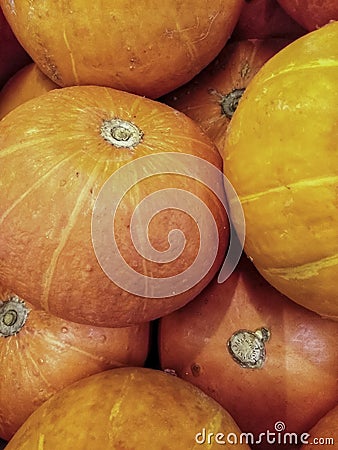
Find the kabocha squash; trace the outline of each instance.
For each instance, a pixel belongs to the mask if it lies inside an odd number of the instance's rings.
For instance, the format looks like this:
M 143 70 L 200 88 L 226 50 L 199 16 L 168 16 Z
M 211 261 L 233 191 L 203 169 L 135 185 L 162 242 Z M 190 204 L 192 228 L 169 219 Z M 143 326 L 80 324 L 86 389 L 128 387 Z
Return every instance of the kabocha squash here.
M 27 64 L 31 62 L 31 58 L 29 56 L 20 44 L 11 29 L 1 9 L 0 10 L 0 83 L 0 88 L 7 82 L 10 77 Z
M 260 40 L 252 39 L 227 44 L 217 58 L 190 82 L 162 98 L 164 102 L 189 116 L 199 124 L 206 133 L 215 143 L 219 150 L 223 149 L 227 127 L 245 89 L 250 81 L 267 60 L 289 43 L 291 41 L 284 39 L 276 39 Z
M 338 4 L 336 0 L 301 0 L 303 1 L 295 0 L 277 0 L 282 8 L 296 21 L 307 30 L 312 31 L 328 23 L 333 20 L 338 21 Z
M 95 86 L 81 86 L 52 90 L 15 108 L 0 121 L 0 160 L 1 168 L 0 191 L 0 282 L 28 302 L 67 320 L 99 326 L 114 327 L 149 321 L 168 313 L 192 300 L 212 278 L 221 265 L 228 245 L 229 231 L 227 215 L 222 198 L 223 181 L 221 156 L 212 142 L 191 119 L 164 104 L 121 91 Z
M 127 366 L 143 366 L 147 357 L 149 345 L 149 324 L 145 324 L 123 328 L 99 328 L 76 324 L 53 316 L 36 308 L 14 295 L 14 294 L 1 295 L 0 312 L 0 362 L 1 372 L 0 395 L 0 437 L 9 440 L 33 411 L 58 391 L 76 381 L 92 374 L 116 367 Z
M 319 447 L 324 450 L 332 450 L 338 441 L 338 433 L 337 429 L 338 417 L 338 404 L 324 416 L 310 429 L 308 433 L 309 435 L 306 443 L 301 446 L 301 450 L 315 450 Z
M 159 3 L 155 0 L 149 1 L 140 0 L 136 2 L 117 0 L 113 3 L 108 0 L 101 1 L 99 5 L 87 0 L 65 2 L 46 1 L 35 4 L 33 9 L 30 0 L 23 0 L 15 3 L 9 0 L 1 0 L 0 4 L 6 17 L 18 39 L 42 71 L 56 83 L 62 86 L 95 84 L 116 88 L 153 98 L 158 97 L 176 88 L 193 77 L 215 57 L 229 38 L 238 19 L 244 0 L 195 0 L 193 4 L 189 1 L 178 0 Z
M 283 10 L 276 0 L 247 0 L 243 8 L 231 38 L 236 40 L 249 39 L 258 39 L 281 38 L 296 39 L 307 32 Z
M 9 443 L 6 450 L 30 450 L 34 448 L 71 450 L 75 448 L 79 450 L 90 448 L 101 449 L 136 449 L 140 450 L 180 448 L 184 449 L 197 447 L 195 436 L 204 429 L 214 434 L 207 448 L 218 449 L 220 445 L 215 439 L 216 433 L 223 433 L 223 438 L 218 435 L 217 440 L 228 438 L 233 442 L 240 439 L 240 430 L 229 414 L 217 403 L 191 384 L 157 370 L 141 368 L 119 368 L 103 372 L 79 381 L 57 393 L 30 416 Z M 227 442 L 221 448 L 249 450 L 249 446 L 244 443 L 231 443 Z
M 338 398 L 337 386 L 338 358 L 337 342 L 338 334 L 338 323 L 327 320 L 287 299 L 264 280 L 247 258 L 243 258 L 231 276 L 223 284 L 213 280 L 196 299 L 180 310 L 160 319 L 159 347 L 161 367 L 174 372 L 179 376 L 197 386 L 227 409 L 243 432 L 253 433 L 252 448 L 261 449 L 278 448 L 278 443 L 283 443 L 284 433 L 305 433 L 327 412 L 336 405 Z M 285 448 L 294 448 L 297 443 L 285 435 Z M 282 442 L 277 441 L 278 424 L 284 424 L 285 429 L 280 429 Z M 265 433 L 269 431 L 277 434 L 268 441 Z
M 54 83 L 46 76 L 42 73 L 35 63 L 32 63 L 27 65 L 17 72 L 9 79 L 0 92 L 0 119 L 17 106 L 29 100 L 58 87 L 60 87 Z
M 252 81 L 243 96 L 227 130 L 226 142 L 222 153 L 224 161 L 224 172 L 238 193 L 243 207 L 246 221 L 246 234 L 245 251 L 262 275 L 275 287 L 294 301 L 324 316 L 338 319 L 338 209 L 337 205 L 338 159 L 337 147 L 338 135 L 338 92 L 337 88 L 338 70 L 338 22 L 334 22 L 296 40 L 270 59 Z

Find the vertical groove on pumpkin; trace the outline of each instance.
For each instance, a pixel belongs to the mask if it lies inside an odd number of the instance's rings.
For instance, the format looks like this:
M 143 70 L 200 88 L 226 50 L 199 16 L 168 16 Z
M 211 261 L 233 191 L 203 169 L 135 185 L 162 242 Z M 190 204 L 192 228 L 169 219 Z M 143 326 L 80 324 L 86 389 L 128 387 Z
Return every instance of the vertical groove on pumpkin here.
M 102 166 L 102 161 L 99 161 L 95 166 L 91 174 L 88 178 L 83 188 L 80 192 L 68 221 L 67 226 L 62 230 L 59 242 L 57 246 L 52 253 L 49 266 L 45 271 L 43 280 L 42 281 L 43 290 L 40 302 L 41 306 L 47 311 L 49 311 L 49 293 L 51 288 L 54 272 L 55 272 L 58 260 L 61 253 L 66 244 L 70 234 L 80 214 L 83 205 L 87 199 L 87 195 L 90 191 L 90 189 L 101 170 Z
M 2 223 L 15 207 L 29 195 L 42 185 L 50 175 L 62 166 L 66 162 L 75 157 L 82 152 L 82 150 L 70 155 L 63 159 L 53 166 L 42 175 L 38 180 L 31 184 L 29 188 L 25 190 L 23 194 L 18 197 L 12 204 L 0 217 L 0 224 Z

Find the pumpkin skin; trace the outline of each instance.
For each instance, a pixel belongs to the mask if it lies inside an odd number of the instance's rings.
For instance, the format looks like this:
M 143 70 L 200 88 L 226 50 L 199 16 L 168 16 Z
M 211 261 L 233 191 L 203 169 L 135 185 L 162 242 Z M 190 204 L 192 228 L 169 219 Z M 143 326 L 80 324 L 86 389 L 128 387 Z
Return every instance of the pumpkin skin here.
M 95 447 L 104 449 L 131 448 L 142 450 L 173 448 L 179 444 L 180 448 L 193 448 L 195 434 L 204 427 L 213 432 L 220 430 L 226 435 L 230 432 L 239 435 L 239 429 L 229 414 L 214 401 L 189 383 L 157 370 L 142 368 L 117 368 L 100 373 L 79 381 L 56 394 L 31 415 L 9 443 L 7 450 L 22 450 L 36 448 L 42 440 L 44 450 L 54 450 L 58 448 L 66 450 L 88 448 L 88 442 L 95 442 Z M 223 447 L 227 449 L 235 448 L 249 450 L 247 444 L 227 445 Z M 219 448 L 219 444 L 214 442 L 209 448 Z
M 161 319 L 159 333 L 159 354 L 162 368 L 174 370 L 177 375 L 197 386 L 228 410 L 243 432 L 252 432 L 258 440 L 259 433 L 268 431 L 275 432 L 275 423 L 281 421 L 285 423 L 287 432 L 304 433 L 337 403 L 337 380 L 338 358 L 336 342 L 338 335 L 338 323 L 325 319 L 285 298 L 261 277 L 249 260 L 243 258 L 233 274 L 222 285 L 214 279 L 195 300 L 185 307 Z M 248 330 L 252 332 L 263 327 L 270 331 L 270 338 L 265 344 L 266 358 L 261 367 L 243 367 L 233 359 L 226 345 L 232 335 L 239 330 Z M 262 438 L 262 444 L 251 447 L 262 449 L 272 447 Z M 278 447 L 275 441 L 273 448 Z
M 120 366 L 142 366 L 145 362 L 149 347 L 149 324 L 145 324 L 123 328 L 107 328 L 76 324 L 53 316 L 26 303 L 25 305 L 29 312 L 27 319 L 17 334 L 5 337 L 0 334 L 0 357 L 1 373 L 0 398 L 0 436 L 8 441 L 33 411 L 58 391 L 76 381 L 98 372 Z M 2 301 L 9 300 L 11 295 L 3 295 Z
M 22 68 L 9 79 L 0 92 L 0 119 L 17 106 L 27 101 L 51 90 L 60 87 L 54 83 L 42 73 L 35 63 L 31 63 Z
M 227 213 L 209 187 L 214 183 L 215 173 L 210 168 L 215 169 L 220 189 L 223 189 L 222 160 L 215 146 L 191 119 L 161 103 L 121 91 L 95 86 L 54 89 L 19 106 L 0 121 L 0 157 L 2 170 L 0 196 L 0 282 L 30 303 L 66 320 L 98 326 L 117 327 L 149 321 L 168 313 L 192 300 L 208 283 L 221 265 L 228 245 L 229 231 Z M 132 214 L 146 196 L 163 191 L 160 205 L 156 204 L 158 214 L 150 220 L 147 207 L 140 208 L 141 213 L 135 226 L 137 237 L 143 230 L 157 251 L 161 253 L 168 249 L 168 233 L 173 229 L 181 230 L 187 240 L 181 253 L 166 261 L 146 258 L 135 248 L 131 228 Z M 122 198 L 112 223 L 94 236 L 101 253 L 100 265 L 94 252 L 92 226 L 92 215 L 102 187 L 123 165 L 134 163 L 119 183 L 127 183 L 130 188 L 123 197 L 116 184 L 109 188 Z M 208 213 L 212 215 L 218 235 L 218 244 L 214 260 L 203 276 L 184 290 L 178 291 L 175 285 L 176 275 L 185 274 L 199 255 L 206 255 L 216 236 L 210 225 L 202 237 L 198 227 L 206 223 Z M 107 123 L 116 117 L 133 124 L 143 133 L 140 142 L 131 147 L 123 139 L 114 141 L 111 136 L 103 137 Z M 126 270 L 121 261 L 113 265 L 114 274 L 107 276 L 101 259 L 111 258 L 112 249 L 110 234 L 114 228 L 117 247 L 128 266 L 141 275 L 141 280 L 135 280 L 136 291 L 122 286 L 135 276 Z M 199 225 L 187 212 L 186 194 L 194 194 L 203 204 L 197 218 Z M 150 282 L 155 278 L 170 279 L 169 291 L 155 299 Z M 110 217 L 110 198 L 102 197 L 95 224 L 100 224 Z M 189 162 L 193 161 L 192 177 L 184 175 L 177 161 L 179 155 L 190 157 Z M 170 189 L 181 209 L 166 207 L 166 191 Z M 209 164 L 204 185 L 198 180 L 199 172 L 206 172 L 203 162 Z M 162 173 L 165 169 L 173 172 L 178 167 L 177 173 Z M 151 155 L 146 162 L 136 160 Z M 153 172 L 162 167 L 159 174 Z
M 315 450 L 319 444 L 321 449 L 328 450 L 332 449 L 334 443 L 338 442 L 338 434 L 337 430 L 338 416 L 338 405 L 337 405 L 324 416 L 309 430 L 309 434 L 308 443 L 301 446 L 301 450 Z
M 31 58 L 26 52 L 18 41 L 10 27 L 1 9 L 0 10 L 0 37 L 1 41 L 0 50 L 0 89 L 7 82 L 10 77 L 27 64 L 31 62 Z
M 18 39 L 42 71 L 60 86 L 85 85 L 89 84 L 107 86 L 154 98 L 158 97 L 176 88 L 193 77 L 215 57 L 229 39 L 244 4 L 244 0 L 222 0 L 214 1 L 195 0 L 193 9 L 190 2 L 178 0 L 163 3 L 159 6 L 157 1 L 126 2 L 121 0 L 115 1 L 113 6 L 109 0 L 101 2 L 100 8 L 95 8 L 85 0 L 54 4 L 52 0 L 35 5 L 33 10 L 29 0 L 21 1 L 18 5 L 6 0 L 0 2 L 6 17 Z
M 204 131 L 215 143 L 220 151 L 223 150 L 227 127 L 235 110 L 242 93 L 254 76 L 260 69 L 266 61 L 288 44 L 290 40 L 280 39 L 257 40 L 255 39 L 228 43 L 214 61 L 210 64 L 190 82 L 162 98 L 165 103 L 186 114 L 198 123 Z
M 303 1 L 295 0 L 277 0 L 281 7 L 297 22 L 304 28 L 309 31 L 313 31 L 318 28 L 329 23 L 331 20 L 338 21 L 338 5 L 336 0 L 301 0 Z
M 246 234 L 245 251 L 252 259 L 260 273 L 276 288 L 296 302 L 322 315 L 336 320 L 338 316 L 338 234 L 337 182 L 338 178 L 337 129 L 337 114 L 338 92 L 336 86 L 338 75 L 338 49 L 336 45 L 338 38 L 338 22 L 334 22 L 296 40 L 269 60 L 252 81 L 243 96 L 227 130 L 226 142 L 222 153 L 224 161 L 224 172 L 237 191 L 242 204 L 246 221 Z
M 307 32 L 282 9 L 276 0 L 247 0 L 244 6 L 231 38 L 236 40 L 249 39 L 258 39 L 281 38 L 296 39 Z

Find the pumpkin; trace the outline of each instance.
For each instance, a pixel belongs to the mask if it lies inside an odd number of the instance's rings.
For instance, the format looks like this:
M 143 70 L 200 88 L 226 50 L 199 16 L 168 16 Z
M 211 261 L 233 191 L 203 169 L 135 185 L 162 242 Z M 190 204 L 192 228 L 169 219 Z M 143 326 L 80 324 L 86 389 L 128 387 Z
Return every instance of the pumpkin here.
M 280 38 L 296 39 L 307 32 L 299 24 L 290 17 L 278 3 L 277 0 L 247 0 L 243 8 L 231 38 L 236 40 L 249 39 L 259 39 Z
M 31 63 L 22 68 L 9 79 L 0 92 L 0 119 L 17 106 L 29 100 L 58 87 L 58 86 L 42 73 L 35 63 Z
M 315 450 L 320 445 L 320 449 L 328 450 L 332 449 L 334 445 L 338 442 L 338 434 L 337 430 L 338 416 L 338 403 L 335 407 L 326 414 L 310 429 L 305 443 L 301 446 L 301 450 Z
M 223 0 L 213 1 L 195 0 L 192 8 L 191 2 L 179 0 L 164 2 L 159 5 L 157 1 L 139 1 L 128 4 L 124 1 L 103 1 L 97 9 L 88 0 L 74 1 L 66 3 L 49 1 L 31 6 L 30 0 L 24 0 L 14 4 L 11 0 L 0 0 L 3 11 L 15 34 L 26 50 L 44 73 L 60 86 L 85 85 L 91 84 L 107 86 L 154 98 L 158 97 L 176 88 L 193 77 L 217 55 L 231 35 L 244 4 L 244 0 Z
M 204 429 L 213 434 L 208 448 L 219 448 L 217 441 L 228 436 L 234 441 L 241 431 L 228 413 L 217 403 L 191 384 L 158 370 L 143 368 L 118 368 L 99 373 L 81 380 L 59 392 L 46 402 L 31 415 L 9 443 L 6 450 L 30 450 L 37 447 L 46 450 L 64 449 L 69 450 L 74 448 L 81 449 L 92 447 L 106 449 L 129 448 L 141 450 L 173 448 L 191 448 L 196 444 L 195 437 Z M 224 449 L 250 449 L 245 443 L 235 445 L 227 443 Z M 216 433 L 223 433 L 223 437 L 219 435 L 215 438 Z M 201 440 L 201 436 L 196 437 Z
M 318 28 L 328 23 L 332 20 L 338 20 L 338 5 L 336 0 L 302 0 L 301 2 L 298 0 L 277 0 L 280 5 L 286 12 L 291 17 L 304 28 L 309 31 L 313 31 Z
M 28 302 L 66 320 L 100 326 L 117 327 L 149 321 L 168 313 L 192 300 L 212 278 L 222 263 L 228 246 L 229 230 L 223 184 L 222 161 L 216 147 L 190 118 L 161 103 L 121 91 L 97 86 L 77 86 L 50 91 L 17 107 L 0 121 L 0 159 L 2 173 L 0 183 L 0 282 Z
M 0 10 L 0 37 L 1 41 L 0 50 L 0 88 L 7 82 L 10 77 L 27 64 L 31 62 L 31 59 L 18 41 L 10 27 L 1 9 Z
M 77 324 L 53 316 L 26 303 L 15 295 L 10 293 L 1 296 L 0 315 L 0 357 L 1 375 L 0 398 L 0 435 L 4 440 L 9 440 L 32 412 L 59 390 L 77 380 L 98 372 L 119 366 L 142 366 L 145 362 L 148 353 L 149 341 L 149 324 L 114 329 Z
M 223 150 L 226 129 L 246 87 L 265 62 L 291 41 L 283 39 L 258 40 L 254 39 L 235 42 L 227 44 L 217 58 L 190 82 L 162 98 L 164 102 L 189 116 L 199 124 L 207 135 L 214 141 L 219 150 Z
M 225 283 L 219 283 L 216 278 L 188 305 L 160 320 L 159 337 L 159 351 L 162 370 L 171 370 L 185 380 L 197 386 L 228 410 L 243 432 L 251 433 L 252 448 L 265 449 L 278 447 L 278 442 L 288 444 L 285 449 L 298 443 L 282 433 L 279 439 L 277 433 L 285 428 L 285 433 L 304 433 L 338 402 L 337 384 L 338 356 L 337 347 L 338 323 L 324 318 L 296 304 L 281 294 L 265 281 L 245 256 Z M 276 434 L 267 441 L 267 431 Z
M 222 154 L 224 161 L 224 172 L 237 192 L 243 207 L 246 223 L 246 240 L 244 249 L 262 275 L 276 288 L 296 302 L 325 317 L 338 318 L 338 217 L 337 198 L 338 164 L 337 142 L 338 98 L 337 84 L 338 74 L 338 22 L 333 22 L 294 41 L 271 58 L 259 72 L 247 88 L 229 125 Z

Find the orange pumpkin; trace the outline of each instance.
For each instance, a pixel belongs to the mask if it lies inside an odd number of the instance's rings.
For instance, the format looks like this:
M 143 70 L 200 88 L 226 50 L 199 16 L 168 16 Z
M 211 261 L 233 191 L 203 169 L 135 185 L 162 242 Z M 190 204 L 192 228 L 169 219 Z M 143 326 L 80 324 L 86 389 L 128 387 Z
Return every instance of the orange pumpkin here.
M 195 300 L 188 305 L 160 320 L 159 349 L 162 368 L 173 370 L 179 376 L 197 386 L 228 410 L 243 432 L 252 433 L 251 447 L 259 449 L 278 448 L 277 427 L 281 432 L 284 425 L 286 433 L 305 433 L 319 418 L 333 407 L 338 401 L 337 384 L 338 358 L 337 346 L 338 326 L 336 322 L 324 319 L 284 297 L 261 277 L 247 258 L 243 258 L 233 274 L 223 284 L 214 279 Z M 285 443 L 289 449 L 298 443 L 286 436 Z M 266 434 L 269 430 L 272 434 L 268 443 Z M 282 444 L 285 436 L 281 433 Z
M 231 38 L 236 40 L 247 39 L 257 39 L 282 38 L 296 39 L 307 32 L 282 9 L 276 0 L 247 0 L 245 5 L 243 8 Z
M 0 7 L 0 37 L 1 41 L 0 50 L 0 88 L 7 82 L 10 77 L 16 73 L 20 69 L 32 60 L 20 44 L 13 33 Z
M 71 450 L 75 448 L 116 449 L 128 448 L 141 450 L 175 448 L 187 449 L 198 445 L 194 437 L 205 428 L 214 435 L 208 448 L 219 448 L 218 440 L 230 435 L 232 442 L 241 431 L 231 417 L 220 405 L 190 384 L 157 370 L 141 368 L 119 368 L 100 373 L 79 381 L 56 394 L 31 415 L 9 443 L 6 450 L 30 450 L 34 448 Z M 227 443 L 223 448 L 249 450 L 245 443 L 235 445 Z M 223 437 L 219 436 L 215 439 L 215 433 L 223 433 Z
M 324 316 L 338 319 L 338 213 L 337 202 L 338 156 L 336 149 L 338 139 L 337 116 L 338 92 L 337 88 L 338 70 L 338 22 L 334 22 L 296 40 L 270 59 L 252 81 L 246 90 L 230 123 L 223 152 L 225 174 L 237 191 L 242 204 L 246 221 L 246 235 L 245 250 L 263 276 L 275 287 L 294 301 Z
M 115 329 L 76 324 L 53 316 L 24 302 L 16 296 L 8 294 L 1 296 L 2 302 L 0 309 L 0 352 L 1 368 L 0 407 L 0 436 L 8 441 L 30 414 L 49 398 L 64 387 L 80 379 L 95 373 L 115 367 L 126 366 L 142 366 L 145 362 L 148 353 L 149 341 L 149 324 Z
M 307 442 L 303 444 L 300 450 L 316 450 L 320 445 L 320 449 L 327 450 L 331 450 L 338 441 L 338 433 L 337 429 L 338 417 L 338 404 L 319 420 L 311 429 L 308 433 L 309 435 L 306 440 Z
M 31 6 L 30 0 L 23 0 L 16 4 L 9 0 L 1 0 L 0 4 L 14 32 L 24 47 L 43 72 L 60 86 L 83 85 L 93 84 L 107 86 L 154 98 L 173 90 L 193 77 L 217 55 L 231 35 L 244 4 L 244 0 L 227 0 L 213 1 L 195 0 L 192 8 L 191 2 L 178 0 L 159 3 L 155 0 L 134 2 L 129 4 L 122 0 L 104 1 L 96 8 L 86 0 L 67 3 L 56 3 L 51 0 Z
M 0 92 L 0 119 L 17 106 L 29 100 L 58 87 L 58 86 L 42 73 L 35 63 L 31 63 L 22 68 L 10 78 Z
M 277 0 L 280 5 L 286 12 L 291 17 L 303 27 L 307 30 L 312 31 L 328 23 L 332 20 L 338 21 L 338 4 L 336 0 L 301 0 L 303 1 L 295 0 Z
M 282 39 L 254 40 L 234 42 L 227 44 L 215 60 L 191 81 L 163 98 L 164 102 L 189 116 L 199 124 L 206 133 L 215 143 L 219 150 L 223 150 L 226 129 L 245 89 L 251 80 L 267 60 L 289 43 L 289 40 Z
M 229 231 L 227 215 L 222 198 L 224 192 L 221 157 L 215 146 L 191 119 L 161 103 L 121 91 L 95 86 L 54 89 L 35 99 L 29 100 L 6 115 L 0 122 L 0 160 L 2 173 L 0 181 L 0 282 L 29 302 L 67 320 L 101 326 L 114 327 L 149 321 L 168 313 L 192 300 L 209 282 L 222 263 L 228 244 Z

